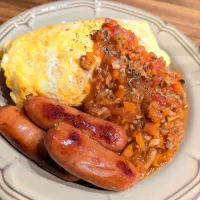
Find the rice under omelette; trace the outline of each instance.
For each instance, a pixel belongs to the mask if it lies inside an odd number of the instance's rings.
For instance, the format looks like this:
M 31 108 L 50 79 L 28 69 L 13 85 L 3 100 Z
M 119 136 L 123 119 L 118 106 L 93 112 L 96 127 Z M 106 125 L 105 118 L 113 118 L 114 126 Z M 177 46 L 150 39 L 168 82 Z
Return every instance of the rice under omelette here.
M 80 66 L 80 57 L 88 52 L 93 52 L 93 42 L 90 36 L 93 30 L 99 30 L 105 21 L 104 17 L 99 19 L 85 20 L 72 22 L 68 22 L 63 24 L 59 24 L 46 27 L 24 34 L 4 44 L 3 49 L 4 55 L 0 66 L 3 68 L 7 86 L 11 89 L 10 97 L 11 97 L 18 107 L 22 107 L 24 101 L 27 95 L 29 94 L 45 96 L 65 102 L 72 106 L 80 106 L 90 90 L 90 78 L 92 74 L 92 69 L 88 71 L 84 69 Z M 163 56 L 163 57 L 168 67 L 170 63 L 170 58 L 164 51 L 159 48 L 157 41 L 150 28 L 147 22 L 143 21 L 116 20 L 123 28 L 133 31 L 139 40 L 139 43 L 145 47 L 148 52 L 152 51 L 158 56 Z M 96 58 L 93 68 L 99 65 L 101 61 L 100 58 Z

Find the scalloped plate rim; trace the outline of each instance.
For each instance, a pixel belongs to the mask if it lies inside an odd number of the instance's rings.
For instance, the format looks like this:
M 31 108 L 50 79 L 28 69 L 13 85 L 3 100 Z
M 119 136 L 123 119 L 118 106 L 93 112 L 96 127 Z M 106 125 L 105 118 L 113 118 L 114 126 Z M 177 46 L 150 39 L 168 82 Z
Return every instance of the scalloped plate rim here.
M 181 40 L 185 41 L 187 45 L 191 48 L 192 48 L 193 54 L 194 52 L 199 60 L 200 60 L 200 55 L 198 47 L 193 43 L 190 40 L 190 39 L 181 32 L 177 30 L 174 26 L 155 16 L 154 16 L 147 12 L 137 8 L 127 5 L 121 4 L 123 3 L 119 3 L 108 1 L 102 1 L 103 5 L 105 3 L 112 4 L 118 6 L 123 6 L 127 8 L 133 8 L 138 11 L 138 13 L 142 12 L 143 13 L 151 16 L 160 23 L 163 28 L 169 29 L 169 28 L 173 30 L 174 32 L 182 37 Z M 62 5 L 67 4 L 71 2 L 75 3 L 76 1 L 77 3 L 80 2 L 80 3 L 89 2 L 91 5 L 92 1 L 95 6 L 95 2 L 94 1 L 80 0 L 76 0 L 74 1 L 67 1 L 53 2 L 45 4 L 35 7 L 17 15 L 17 16 L 12 18 L 0 26 L 0 35 L 3 31 L 3 29 L 5 29 L 11 24 L 13 24 L 13 22 L 19 22 L 20 20 L 20 16 L 24 17 L 27 15 L 29 15 L 34 12 L 43 8 L 48 8 L 51 6 L 55 6 L 59 4 Z

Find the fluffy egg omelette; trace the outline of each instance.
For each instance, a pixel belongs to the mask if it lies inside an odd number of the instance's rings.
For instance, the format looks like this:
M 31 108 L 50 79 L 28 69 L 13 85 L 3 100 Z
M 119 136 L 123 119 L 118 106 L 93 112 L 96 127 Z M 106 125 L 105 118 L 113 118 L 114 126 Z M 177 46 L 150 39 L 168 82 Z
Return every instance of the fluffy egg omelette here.
M 22 107 L 24 101 L 27 95 L 29 94 L 45 96 L 65 102 L 72 106 L 79 106 L 90 91 L 90 78 L 92 74 L 92 70 L 88 71 L 81 68 L 79 60 L 81 56 L 93 51 L 93 42 L 90 36 L 93 30 L 99 30 L 105 21 L 104 17 L 99 19 L 96 19 L 72 22 L 45 27 L 22 35 L 4 44 L 3 49 L 4 55 L 0 66 L 3 68 L 7 86 L 11 89 L 10 97 L 11 97 L 18 107 Z M 164 51 L 159 48 L 157 41 L 150 28 L 147 22 L 143 21 L 115 20 L 124 28 L 133 31 L 139 40 L 139 43 L 145 47 L 148 52 L 152 51 L 158 56 L 163 56 L 168 67 L 170 63 L 170 58 Z M 100 65 L 101 60 L 96 58 L 96 62 L 93 67 Z

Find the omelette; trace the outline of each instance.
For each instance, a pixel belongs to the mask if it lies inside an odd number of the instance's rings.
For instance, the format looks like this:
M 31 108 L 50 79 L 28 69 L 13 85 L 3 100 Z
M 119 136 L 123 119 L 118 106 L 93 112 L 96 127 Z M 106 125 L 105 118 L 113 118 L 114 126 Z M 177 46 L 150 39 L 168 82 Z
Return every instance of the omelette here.
M 1 67 L 4 71 L 4 74 L 6 78 L 6 84 L 11 90 L 10 96 L 18 107 L 22 107 L 24 101 L 27 95 L 29 94 L 45 96 L 64 102 L 71 106 L 80 106 L 90 90 L 90 79 L 92 74 L 92 70 L 97 66 L 100 65 L 101 59 L 97 58 L 91 70 L 85 70 L 80 65 L 80 57 L 88 52 L 93 52 L 93 42 L 90 36 L 93 30 L 99 30 L 105 21 L 104 17 L 99 19 L 85 20 L 72 22 L 68 22 L 61 24 L 53 25 L 29 32 L 5 43 L 3 47 L 3 57 L 1 63 Z M 139 43 L 145 47 L 148 52 L 154 52 L 158 57 L 162 56 L 169 67 L 170 59 L 166 52 L 160 49 L 156 39 L 147 22 L 143 21 L 116 20 L 123 28 L 133 31 L 139 40 Z

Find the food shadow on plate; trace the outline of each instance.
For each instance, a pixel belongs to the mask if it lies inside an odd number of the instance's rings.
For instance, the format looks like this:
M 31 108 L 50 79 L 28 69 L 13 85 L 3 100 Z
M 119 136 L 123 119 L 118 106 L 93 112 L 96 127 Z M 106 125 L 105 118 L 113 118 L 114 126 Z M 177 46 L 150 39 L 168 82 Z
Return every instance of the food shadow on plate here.
M 31 160 L 27 159 L 27 164 L 30 170 L 34 173 L 44 178 L 60 184 L 66 185 L 66 186 L 82 190 L 92 192 L 90 191 L 97 193 L 101 193 L 105 194 L 106 193 L 110 193 L 114 191 L 109 191 L 96 186 L 89 183 L 83 180 L 80 180 L 76 182 L 68 182 L 63 180 L 40 167 L 38 164 Z
M 10 95 L 11 90 L 6 86 L 6 78 L 5 78 L 3 69 L 0 69 L 0 88 L 2 97 L 6 100 L 4 100 L 0 99 L 0 101 L 4 101 L 8 103 L 7 104 L 11 105 L 15 105 L 15 104 L 11 98 Z M 0 102 L 0 103 L 4 103 L 5 102 Z
M 0 136 L 13 150 L 18 152 L 19 156 L 18 159 L 22 162 L 20 162 L 24 168 L 25 168 L 29 171 L 38 175 L 45 179 L 64 185 L 68 187 L 74 188 L 90 192 L 99 193 L 106 194 L 104 193 L 109 193 L 109 194 L 113 192 L 116 193 L 113 191 L 111 191 L 100 188 L 87 182 L 83 180 L 80 180 L 76 182 L 69 182 L 65 181 L 51 173 L 39 166 L 37 163 L 30 159 L 19 151 L 14 147 L 0 134 Z

